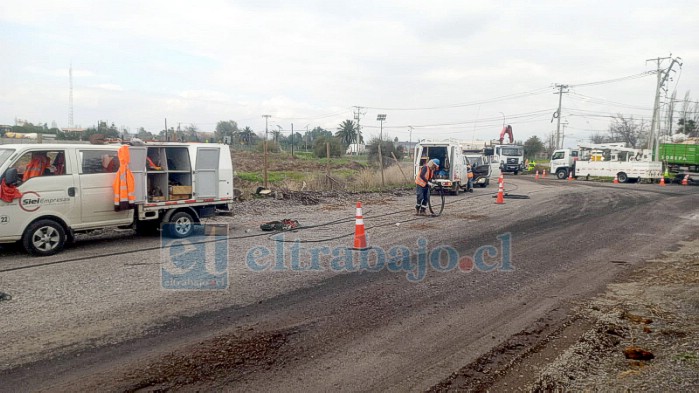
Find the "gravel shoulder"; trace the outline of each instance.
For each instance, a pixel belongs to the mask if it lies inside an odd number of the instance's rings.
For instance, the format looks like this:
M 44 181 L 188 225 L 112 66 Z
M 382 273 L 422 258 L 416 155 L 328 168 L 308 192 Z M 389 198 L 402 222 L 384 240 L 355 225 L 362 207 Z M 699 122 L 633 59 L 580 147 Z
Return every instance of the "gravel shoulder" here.
M 583 334 L 578 341 L 542 370 L 536 382 L 527 389 L 534 391 L 602 391 L 694 391 L 699 388 L 699 239 L 681 243 L 679 250 L 664 253 L 661 257 L 649 261 L 634 272 L 628 279 L 609 285 L 605 293 L 578 307 L 577 312 L 580 318 L 590 321 L 595 326 Z
M 667 251 L 641 265 L 607 286 L 606 291 L 591 299 L 582 299 L 561 315 L 551 314 L 512 337 L 504 343 L 431 388 L 431 392 L 464 391 L 487 391 L 538 392 L 561 391 L 695 391 L 699 386 L 699 237 L 688 241 L 680 242 L 674 251 Z M 629 263 L 622 257 L 612 263 L 619 264 Z

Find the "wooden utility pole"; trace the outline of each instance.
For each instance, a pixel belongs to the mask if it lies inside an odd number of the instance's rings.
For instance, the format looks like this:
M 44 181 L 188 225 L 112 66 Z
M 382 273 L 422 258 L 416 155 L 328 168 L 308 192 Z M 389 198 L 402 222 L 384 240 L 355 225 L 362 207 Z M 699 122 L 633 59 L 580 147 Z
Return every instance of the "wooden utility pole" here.
M 400 166 L 400 164 L 398 160 L 393 152 L 391 152 L 391 155 L 394 160 L 395 160 L 396 164 L 398 167 L 406 182 L 407 183 L 409 183 L 409 181 L 407 177 Z

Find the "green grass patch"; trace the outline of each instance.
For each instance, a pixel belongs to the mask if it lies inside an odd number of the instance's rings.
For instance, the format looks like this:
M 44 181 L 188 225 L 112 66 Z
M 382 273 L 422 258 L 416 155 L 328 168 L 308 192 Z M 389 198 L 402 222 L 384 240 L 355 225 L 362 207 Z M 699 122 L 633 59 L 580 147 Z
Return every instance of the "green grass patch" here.
M 356 170 L 350 169 L 336 169 L 338 170 L 333 170 L 333 174 L 345 179 L 347 179 L 360 173 Z

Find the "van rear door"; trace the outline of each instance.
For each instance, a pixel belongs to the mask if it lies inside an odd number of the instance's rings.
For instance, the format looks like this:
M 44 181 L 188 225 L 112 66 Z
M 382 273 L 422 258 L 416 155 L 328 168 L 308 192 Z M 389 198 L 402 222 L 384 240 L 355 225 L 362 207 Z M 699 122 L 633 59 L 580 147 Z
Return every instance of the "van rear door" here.
M 218 170 L 220 149 L 217 147 L 197 147 L 195 173 L 195 177 L 194 194 L 196 198 L 209 198 L 218 196 L 218 187 L 219 183 Z

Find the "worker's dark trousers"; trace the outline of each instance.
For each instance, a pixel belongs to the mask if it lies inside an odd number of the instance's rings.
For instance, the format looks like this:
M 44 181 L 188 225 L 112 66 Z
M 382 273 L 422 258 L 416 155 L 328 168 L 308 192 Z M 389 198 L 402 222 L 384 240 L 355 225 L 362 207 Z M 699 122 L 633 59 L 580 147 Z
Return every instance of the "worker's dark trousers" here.
M 429 199 L 430 195 L 430 190 L 429 186 L 425 187 L 422 187 L 418 185 L 416 185 L 416 193 L 417 199 L 416 208 L 426 209 L 428 206 Z

